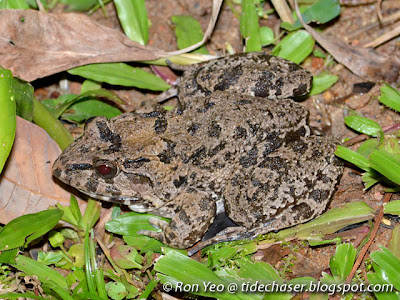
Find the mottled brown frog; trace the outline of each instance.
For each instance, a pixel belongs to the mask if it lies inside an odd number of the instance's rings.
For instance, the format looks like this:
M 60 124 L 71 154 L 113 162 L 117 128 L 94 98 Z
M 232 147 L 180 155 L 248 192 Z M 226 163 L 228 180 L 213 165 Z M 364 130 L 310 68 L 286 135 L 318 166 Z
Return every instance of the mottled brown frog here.
M 87 122 L 84 135 L 68 147 L 54 163 L 53 174 L 62 181 L 95 198 L 122 203 L 139 212 L 148 212 L 173 219 L 169 222 L 151 220 L 153 224 L 161 228 L 162 232 L 143 231 L 139 233 L 151 236 L 173 247 L 187 248 L 199 241 L 213 222 L 217 211 L 223 211 L 237 226 L 225 230 L 215 241 L 245 238 L 305 222 L 321 214 L 326 208 L 342 173 L 343 165 L 334 155 L 337 141 L 330 137 L 313 135 L 308 124 L 308 109 L 288 98 L 305 95 L 310 89 L 312 78 L 311 74 L 292 62 L 262 53 L 246 53 L 220 58 L 188 71 L 182 76 L 179 86 L 180 109 L 168 112 L 156 111 L 149 113 L 126 113 L 109 120 L 103 117 L 97 117 Z

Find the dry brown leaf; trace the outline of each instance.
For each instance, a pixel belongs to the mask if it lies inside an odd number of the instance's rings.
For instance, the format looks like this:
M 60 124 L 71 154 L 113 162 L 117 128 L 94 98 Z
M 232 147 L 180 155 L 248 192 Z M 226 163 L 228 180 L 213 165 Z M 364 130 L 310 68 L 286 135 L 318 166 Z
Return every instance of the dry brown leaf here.
M 65 206 L 69 205 L 70 193 L 64 190 L 57 184 L 53 180 L 51 169 L 52 164 L 61 152 L 58 146 L 48 135 L 42 128 L 21 118 L 17 117 L 17 122 L 16 137 L 11 154 L 3 171 L 0 177 L 0 223 L 4 224 L 15 218 L 25 214 L 38 212 L 46 209 L 50 206 L 59 203 Z M 78 200 L 81 210 L 86 206 L 86 202 L 82 200 Z
M 378 53 L 373 50 L 360 47 L 354 47 L 345 43 L 339 39 L 320 34 L 311 27 L 303 22 L 297 5 L 297 1 L 295 1 L 295 8 L 300 21 L 309 34 L 318 42 L 318 44 L 333 56 L 335 60 L 342 64 L 355 74 L 368 80 L 375 81 L 379 81 L 383 80 L 392 83 L 399 83 L 400 77 L 400 58 L 396 54 L 389 57 Z
M 30 81 L 82 65 L 93 63 L 130 61 L 151 60 L 169 56 L 164 51 L 141 45 L 129 39 L 121 32 L 94 22 L 86 15 L 73 13 L 55 14 L 31 10 L 0 10 L 0 65 L 12 71 L 13 75 L 25 80 Z

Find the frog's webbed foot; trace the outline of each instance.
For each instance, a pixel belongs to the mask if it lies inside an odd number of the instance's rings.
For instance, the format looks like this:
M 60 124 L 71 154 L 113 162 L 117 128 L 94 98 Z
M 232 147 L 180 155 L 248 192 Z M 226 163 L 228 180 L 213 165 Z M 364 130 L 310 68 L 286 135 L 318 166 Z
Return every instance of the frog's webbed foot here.
M 160 103 L 164 101 L 169 99 L 178 95 L 178 91 L 177 84 L 169 89 L 163 92 L 154 98 L 150 99 L 155 103 Z
M 175 215 L 169 223 L 155 218 L 149 220 L 150 224 L 159 228 L 163 231 L 157 232 L 143 230 L 137 233 L 155 238 L 167 245 L 176 248 L 187 248 L 199 241 L 213 221 L 215 215 L 216 207 L 215 201 L 208 195 L 195 191 L 187 192 L 185 191 L 180 194 L 176 200 L 180 205 Z
M 230 227 L 226 228 L 220 232 L 214 237 L 204 241 L 202 241 L 194 246 L 188 250 L 188 255 L 191 256 L 206 247 L 217 243 L 234 241 L 248 239 L 250 240 L 255 238 L 261 234 L 264 234 L 276 229 L 275 226 L 273 226 L 276 220 L 272 219 L 262 226 L 257 228 L 249 229 L 245 227 Z
M 162 230 L 162 232 L 158 232 L 149 230 L 142 230 L 138 231 L 138 234 L 141 235 L 145 235 L 156 239 L 164 243 L 165 243 L 163 233 L 163 231 L 165 231 L 169 224 L 169 223 L 163 220 L 154 217 L 150 217 L 152 218 L 149 218 L 149 223 L 153 226 L 158 228 Z

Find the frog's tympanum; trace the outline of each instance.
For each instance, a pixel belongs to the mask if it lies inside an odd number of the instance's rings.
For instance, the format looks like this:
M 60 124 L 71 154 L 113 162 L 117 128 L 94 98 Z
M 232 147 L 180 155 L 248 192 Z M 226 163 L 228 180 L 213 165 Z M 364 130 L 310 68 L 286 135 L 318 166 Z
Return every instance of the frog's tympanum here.
M 226 215 L 238 226 L 226 229 L 228 240 L 254 236 L 308 221 L 322 213 L 335 190 L 343 168 L 342 164 L 334 155 L 337 141 L 330 137 L 313 135 L 307 121 L 309 113 L 306 108 L 287 98 L 302 96 L 309 92 L 312 80 L 311 74 L 292 62 L 262 53 L 246 53 L 220 58 L 185 72 L 179 83 L 179 109 L 172 111 L 155 111 L 151 113 L 126 113 L 109 120 L 104 117 L 97 117 L 87 122 L 84 135 L 67 148 L 55 162 L 53 168 L 54 176 L 84 193 L 98 199 L 121 202 L 137 212 L 147 212 L 173 219 L 169 222 L 152 220 L 152 224 L 161 228 L 163 232 L 140 231 L 173 247 L 187 248 L 199 241 L 213 222 L 217 211 L 224 209 Z

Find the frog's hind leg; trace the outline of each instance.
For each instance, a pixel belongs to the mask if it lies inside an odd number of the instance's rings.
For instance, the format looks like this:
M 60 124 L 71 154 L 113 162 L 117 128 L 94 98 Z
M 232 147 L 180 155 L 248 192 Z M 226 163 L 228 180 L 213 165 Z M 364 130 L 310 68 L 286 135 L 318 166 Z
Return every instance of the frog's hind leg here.
M 271 219 L 268 223 L 264 224 L 260 227 L 255 228 L 250 230 L 245 227 L 229 227 L 220 232 L 215 236 L 207 240 L 202 241 L 198 243 L 194 246 L 188 250 L 188 255 L 190 256 L 196 253 L 206 247 L 217 243 L 234 241 L 243 240 L 247 239 L 248 240 L 254 239 L 261 234 L 262 234 L 278 229 L 274 225 L 276 219 Z
M 188 248 L 200 240 L 212 222 L 213 222 L 216 210 L 216 203 L 209 195 L 192 190 L 180 193 L 175 200 L 179 203 L 174 216 L 169 223 L 163 221 L 152 219 L 149 222 L 159 228 L 163 231 L 159 232 L 144 230 L 139 231 L 138 234 L 146 235 L 155 238 L 168 245 L 175 248 Z

